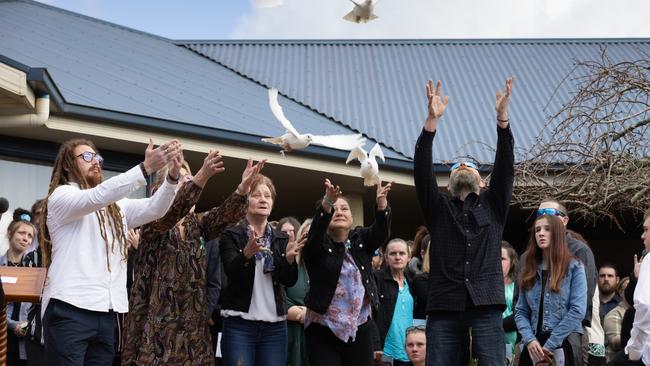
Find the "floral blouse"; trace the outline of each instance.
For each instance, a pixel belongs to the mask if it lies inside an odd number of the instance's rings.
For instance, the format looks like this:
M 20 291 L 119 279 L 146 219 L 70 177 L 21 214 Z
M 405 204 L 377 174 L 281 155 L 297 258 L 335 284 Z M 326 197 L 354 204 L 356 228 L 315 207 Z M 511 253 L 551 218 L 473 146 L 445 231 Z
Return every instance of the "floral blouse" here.
M 355 340 L 358 327 L 367 321 L 370 316 L 371 310 L 370 303 L 365 294 L 365 290 L 361 280 L 361 275 L 350 253 L 346 251 L 338 281 L 332 301 L 325 314 L 321 315 L 307 308 L 304 324 L 306 328 L 313 322 L 326 326 L 340 339 L 345 342 L 351 341 Z
M 246 197 L 233 193 L 221 205 L 201 214 L 189 212 L 199 199 L 202 189 L 190 181 L 180 188 L 170 209 L 163 218 L 141 227 L 140 243 L 134 263 L 134 282 L 129 298 L 129 312 L 126 317 L 121 359 L 123 365 L 214 365 L 214 357 L 208 323 L 209 318 L 206 294 L 206 268 L 205 245 L 208 241 L 217 238 L 226 227 L 240 220 L 245 215 Z M 182 219 L 185 239 L 181 239 L 178 222 Z

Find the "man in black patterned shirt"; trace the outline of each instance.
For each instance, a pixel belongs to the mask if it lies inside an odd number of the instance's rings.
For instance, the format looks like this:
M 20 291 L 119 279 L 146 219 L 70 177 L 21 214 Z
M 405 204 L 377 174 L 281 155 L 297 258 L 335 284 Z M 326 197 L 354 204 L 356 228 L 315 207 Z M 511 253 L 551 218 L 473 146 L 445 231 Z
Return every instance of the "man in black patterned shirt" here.
M 429 291 L 427 305 L 427 365 L 459 365 L 464 359 L 463 338 L 471 327 L 474 357 L 478 359 L 480 365 L 503 365 L 505 361 L 505 346 L 501 315 L 505 305 L 505 299 L 500 256 L 500 245 L 511 197 L 514 174 L 513 138 L 509 128 L 508 109 L 513 79 L 506 79 L 504 92 L 498 91 L 496 96 L 497 148 L 489 188 L 485 189 L 476 165 L 469 162 L 460 162 L 452 166 L 449 181 L 450 196 L 439 193 L 432 161 L 432 145 L 438 124 L 447 106 L 448 97 L 441 97 L 441 84 L 439 80 L 435 89 L 432 80 L 427 83 L 428 113 L 423 130 L 416 144 L 414 163 L 414 176 L 417 195 L 431 236 L 430 257 Z

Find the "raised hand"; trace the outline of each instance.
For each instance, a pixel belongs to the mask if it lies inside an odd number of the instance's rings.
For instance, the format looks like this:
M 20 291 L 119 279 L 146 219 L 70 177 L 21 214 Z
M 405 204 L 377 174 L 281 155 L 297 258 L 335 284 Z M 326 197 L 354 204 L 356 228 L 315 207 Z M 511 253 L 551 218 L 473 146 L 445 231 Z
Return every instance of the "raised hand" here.
M 390 182 L 383 186 L 381 181 L 378 181 L 377 185 L 376 196 L 376 202 L 378 210 L 385 210 L 388 204 L 387 197 L 388 192 L 391 190 L 393 182 Z
M 170 157 L 168 163 L 167 162 L 168 174 L 167 179 L 172 183 L 177 183 L 180 175 L 180 170 L 182 166 L 183 158 L 182 149 L 181 151 Z
M 294 234 L 293 233 L 289 235 L 289 240 L 288 244 L 286 248 L 286 258 L 289 263 L 294 263 L 296 257 L 301 251 L 305 244 L 307 240 L 307 233 L 304 233 L 299 240 L 295 240 Z
M 446 108 L 448 104 L 449 98 L 448 96 L 442 97 L 441 94 L 441 81 L 439 80 L 437 81 L 435 91 L 434 89 L 432 80 L 429 80 L 426 86 L 427 95 L 428 101 L 428 118 L 433 119 L 438 119 L 442 117 Z
M 325 211 L 329 212 L 338 198 L 342 193 L 342 192 L 339 186 L 335 186 L 331 183 L 329 179 L 325 179 L 324 186 L 325 184 L 325 194 L 322 201 L 322 206 Z
M 498 90 L 496 94 L 496 102 L 495 107 L 497 115 L 497 119 L 499 126 L 503 128 L 507 127 L 509 121 L 508 114 L 508 110 L 509 102 L 512 90 L 512 85 L 515 77 L 510 77 L 506 79 L 504 91 Z
M 242 178 L 240 183 L 237 188 L 236 193 L 243 196 L 248 194 L 252 188 L 251 185 L 255 179 L 255 178 L 261 171 L 265 165 L 266 159 L 261 160 L 257 164 L 253 164 L 253 160 L 249 159 L 246 167 L 242 174 Z
M 182 146 L 178 140 L 172 140 L 165 143 L 154 149 L 153 146 L 154 144 L 151 138 L 145 152 L 144 166 L 148 176 L 164 167 L 171 158 L 182 151 Z
M 205 158 L 202 166 L 194 177 L 193 182 L 200 187 L 203 188 L 209 179 L 215 175 L 224 171 L 225 171 L 224 162 L 223 164 L 222 157 L 218 150 L 210 150 L 208 154 Z
M 248 229 L 249 235 L 249 240 L 243 251 L 244 256 L 248 259 L 252 258 L 255 254 L 261 251 L 265 250 L 263 241 L 261 236 L 258 236 L 253 227 L 250 224 Z

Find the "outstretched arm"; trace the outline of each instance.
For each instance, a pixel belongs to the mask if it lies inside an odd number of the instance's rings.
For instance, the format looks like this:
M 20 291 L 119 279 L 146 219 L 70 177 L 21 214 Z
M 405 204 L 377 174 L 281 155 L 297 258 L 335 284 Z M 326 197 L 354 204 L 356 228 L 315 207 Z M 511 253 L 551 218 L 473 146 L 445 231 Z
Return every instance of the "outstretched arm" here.
M 325 194 L 322 200 L 321 206 L 317 210 L 313 218 L 311 226 L 308 234 L 308 238 L 302 250 L 305 261 L 314 256 L 318 253 L 322 246 L 327 234 L 327 229 L 332 218 L 334 211 L 333 206 L 341 192 L 340 186 L 331 184 L 330 179 L 326 179 L 324 183 L 325 187 Z
M 384 245 L 390 237 L 391 221 L 392 220 L 389 204 L 388 206 L 387 196 L 392 187 L 393 182 L 389 182 L 384 187 L 380 180 L 377 185 L 376 194 L 376 203 L 377 209 L 375 215 L 375 220 L 371 226 L 362 229 L 361 236 L 364 242 L 368 244 L 365 249 L 370 253 L 374 252 L 379 247 Z
M 249 159 L 246 167 L 242 174 L 242 179 L 235 192 L 228 197 L 220 206 L 213 208 L 201 216 L 201 226 L 209 241 L 210 240 L 217 238 L 225 228 L 235 223 L 245 215 L 247 196 L 251 188 L 251 184 L 264 166 L 265 159 L 253 165 L 253 160 Z
M 513 77 L 506 79 L 505 91 L 497 91 L 496 96 L 497 133 L 497 146 L 495 160 L 488 190 L 490 199 L 492 206 L 496 211 L 496 216 L 501 220 L 505 221 L 509 205 L 511 200 L 514 177 L 514 163 L 513 138 L 509 126 L 508 107 L 512 89 Z
M 449 96 L 441 97 L 441 81 L 437 82 L 436 90 L 433 87 L 433 83 L 430 79 L 426 86 L 426 90 L 428 101 L 428 115 L 422 132 L 416 143 L 416 147 L 414 157 L 414 180 L 419 203 L 423 212 L 426 222 L 431 222 L 434 214 L 435 216 L 435 203 L 439 196 L 438 187 L 433 167 L 432 150 L 432 145 L 439 120 L 442 116 L 447 107 Z

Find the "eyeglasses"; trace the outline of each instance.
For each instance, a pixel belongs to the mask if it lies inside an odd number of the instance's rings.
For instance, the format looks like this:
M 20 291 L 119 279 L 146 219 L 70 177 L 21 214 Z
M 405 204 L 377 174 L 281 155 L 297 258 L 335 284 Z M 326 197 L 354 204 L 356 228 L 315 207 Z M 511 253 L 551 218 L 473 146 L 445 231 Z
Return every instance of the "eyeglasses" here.
M 558 216 L 564 217 L 567 215 L 566 214 L 559 210 L 554 208 L 545 208 L 541 209 L 538 209 L 536 213 L 536 217 L 537 217 L 545 215 Z
M 478 166 L 475 164 L 471 162 L 467 162 L 463 161 L 464 162 L 458 162 L 452 165 L 451 170 L 452 171 L 456 170 L 457 169 L 462 165 L 464 165 L 470 168 L 472 168 L 476 170 L 478 170 Z
M 96 158 L 98 163 L 100 166 L 102 165 L 104 160 L 102 156 L 100 154 L 88 151 L 86 151 L 76 156 L 77 157 L 82 157 L 85 162 L 91 163 L 94 157 L 95 158 Z

